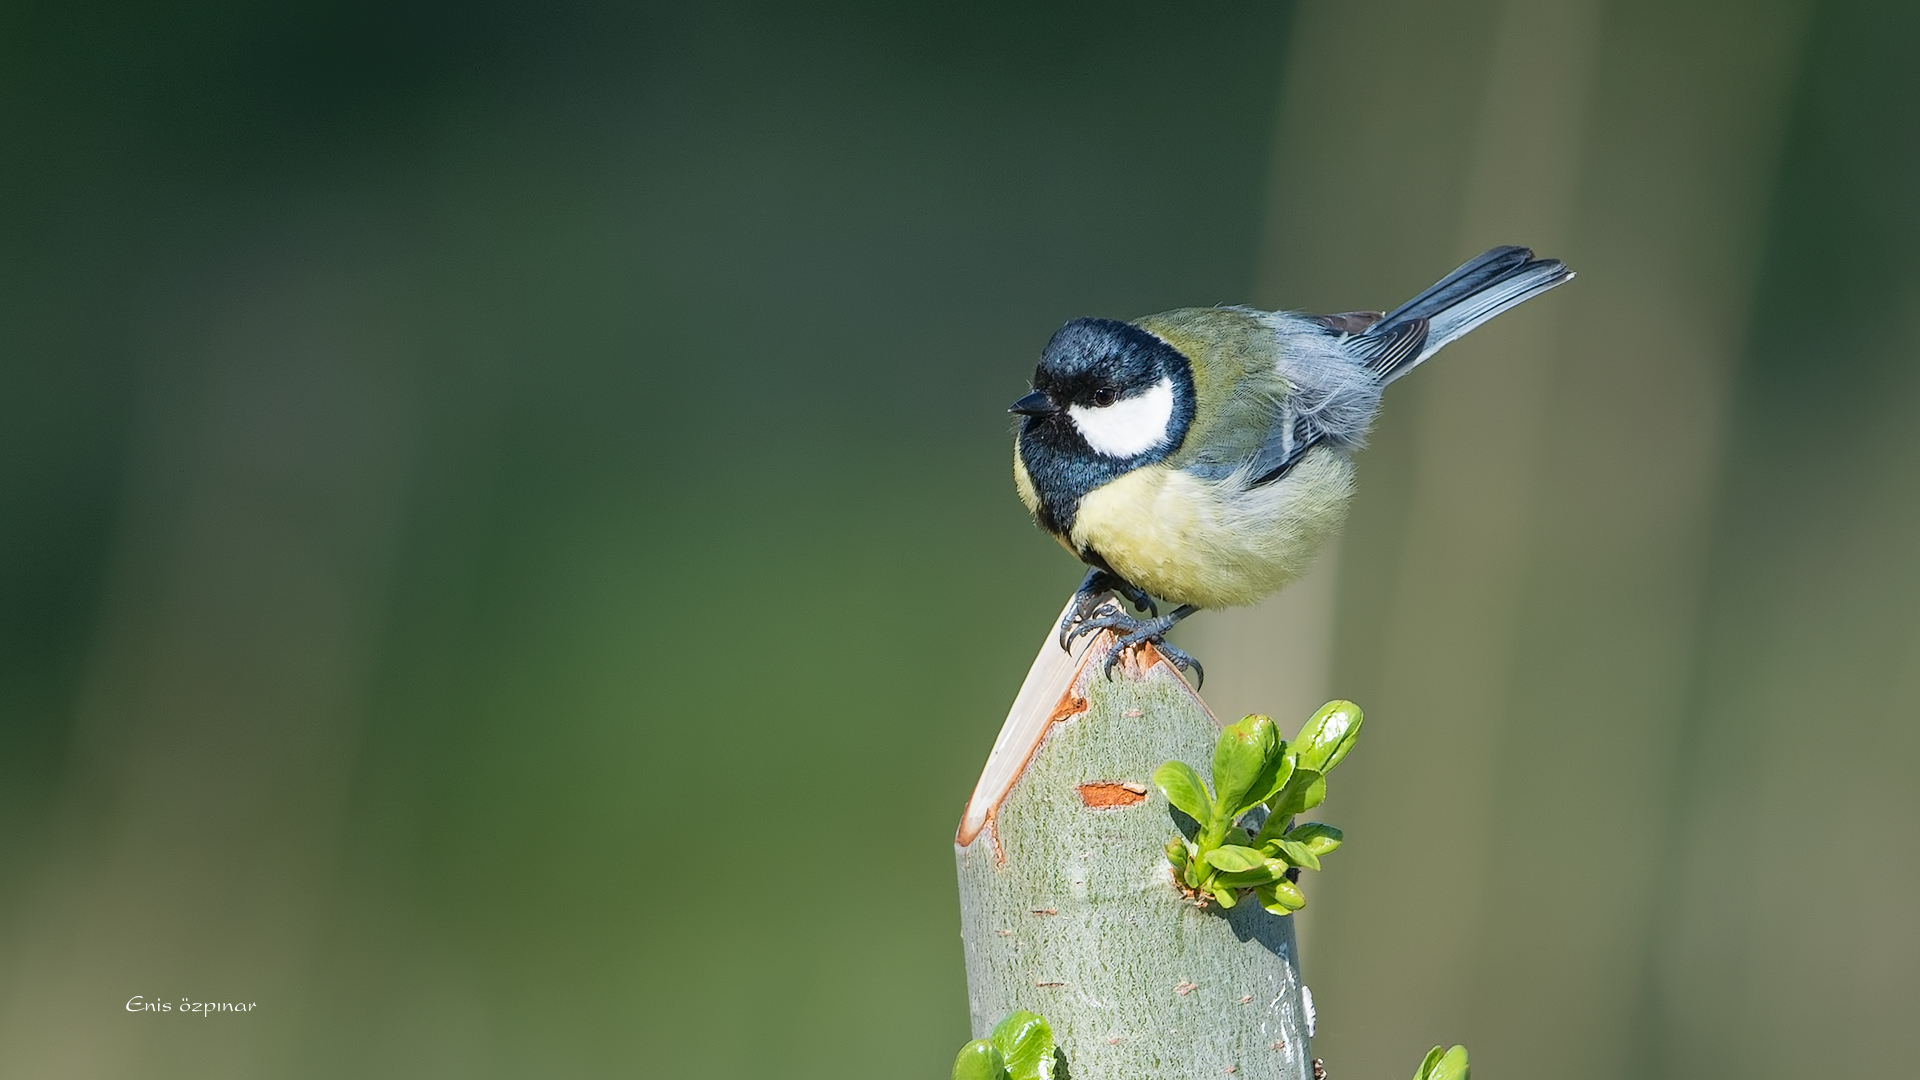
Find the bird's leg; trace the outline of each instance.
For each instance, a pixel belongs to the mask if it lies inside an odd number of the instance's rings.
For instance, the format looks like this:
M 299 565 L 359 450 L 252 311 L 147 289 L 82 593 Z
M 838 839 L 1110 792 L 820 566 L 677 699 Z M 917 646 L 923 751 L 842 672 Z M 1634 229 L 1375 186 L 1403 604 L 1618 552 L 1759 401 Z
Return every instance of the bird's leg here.
M 1146 612 L 1151 618 L 1159 614 L 1155 601 L 1143 590 L 1115 576 L 1113 588 L 1116 593 L 1125 599 L 1137 610 Z
M 1076 625 L 1065 637 L 1068 644 L 1082 636 L 1105 630 L 1114 630 L 1118 638 L 1110 648 L 1104 663 L 1105 674 L 1109 677 L 1124 651 L 1138 645 L 1150 643 L 1157 647 L 1165 657 L 1183 671 L 1195 671 L 1197 686 L 1204 681 L 1204 669 L 1191 655 L 1165 642 L 1164 637 L 1175 625 L 1198 609 L 1193 605 L 1181 605 L 1166 615 L 1145 620 L 1136 619 L 1116 609 L 1090 617 Z
M 1071 605 L 1060 626 L 1059 638 L 1062 649 L 1067 649 L 1075 636 L 1072 631 L 1095 616 L 1109 593 L 1117 594 L 1133 604 L 1136 609 L 1157 615 L 1157 607 L 1149 596 L 1142 590 L 1109 571 L 1096 568 L 1091 569 L 1074 595 Z

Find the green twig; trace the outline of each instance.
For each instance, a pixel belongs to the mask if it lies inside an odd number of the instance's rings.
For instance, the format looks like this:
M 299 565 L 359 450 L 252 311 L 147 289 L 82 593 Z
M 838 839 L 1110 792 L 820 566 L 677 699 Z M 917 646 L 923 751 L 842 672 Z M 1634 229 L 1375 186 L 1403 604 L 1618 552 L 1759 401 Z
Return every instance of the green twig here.
M 1326 776 L 1351 750 L 1364 716 L 1352 702 L 1340 700 L 1326 704 L 1308 720 L 1292 743 L 1282 741 L 1270 716 L 1250 715 L 1222 731 L 1213 754 L 1211 790 L 1190 765 L 1172 760 L 1157 768 L 1152 779 L 1169 801 L 1199 825 L 1193 840 L 1177 835 L 1165 847 L 1177 881 L 1188 894 L 1231 908 L 1249 892 L 1270 912 L 1285 915 L 1306 905 L 1296 880 L 1301 869 L 1320 870 L 1320 859 L 1342 844 L 1341 830 L 1318 822 L 1293 825 L 1295 816 L 1322 803 L 1326 793 Z

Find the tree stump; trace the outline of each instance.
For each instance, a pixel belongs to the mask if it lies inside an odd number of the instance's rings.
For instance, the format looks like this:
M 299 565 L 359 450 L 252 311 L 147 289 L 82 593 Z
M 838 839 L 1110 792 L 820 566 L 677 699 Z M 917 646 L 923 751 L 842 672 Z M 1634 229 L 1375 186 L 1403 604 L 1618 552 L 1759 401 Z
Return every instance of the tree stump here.
M 1164 846 L 1185 826 L 1148 778 L 1161 763 L 1177 758 L 1207 776 L 1220 725 L 1172 665 L 1151 647 L 1133 650 L 1107 679 L 1099 669 L 1113 638 L 1103 632 L 1065 653 L 1050 633 L 1026 678 L 963 817 L 956 844 L 972 1031 L 981 1038 L 1014 1009 L 1034 1011 L 1049 1020 L 1073 1080 L 1177 1080 L 1228 1075 L 1256 1080 L 1311 1080 L 1309 1008 L 1299 977 L 1292 921 L 1246 901 L 1227 911 L 1183 897 L 1173 881 Z

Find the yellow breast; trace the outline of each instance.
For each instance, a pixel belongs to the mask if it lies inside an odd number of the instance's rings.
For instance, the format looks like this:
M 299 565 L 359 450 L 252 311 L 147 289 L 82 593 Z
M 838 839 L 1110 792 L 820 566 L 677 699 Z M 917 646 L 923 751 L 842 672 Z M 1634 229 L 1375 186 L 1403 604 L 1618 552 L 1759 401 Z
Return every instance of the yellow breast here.
M 1039 495 L 1022 457 L 1016 440 L 1013 461 L 1016 490 L 1019 497 L 1030 513 L 1038 514 L 1040 504 Z
M 1253 604 L 1305 573 L 1321 544 L 1341 527 L 1352 488 L 1352 465 L 1345 453 L 1323 446 L 1310 451 L 1282 480 L 1251 488 L 1244 473 L 1213 481 L 1159 465 L 1134 470 L 1090 492 L 1079 505 L 1069 540 L 1074 548 L 1095 551 L 1116 572 L 1155 596 L 1208 609 Z

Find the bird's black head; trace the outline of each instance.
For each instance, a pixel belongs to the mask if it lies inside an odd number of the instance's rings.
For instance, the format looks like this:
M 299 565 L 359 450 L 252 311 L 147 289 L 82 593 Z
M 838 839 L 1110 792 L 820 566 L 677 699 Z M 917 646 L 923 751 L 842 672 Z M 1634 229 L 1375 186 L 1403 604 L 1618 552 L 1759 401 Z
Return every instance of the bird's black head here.
M 1085 318 L 1067 323 L 1047 344 L 1033 377 L 1033 391 L 1009 409 L 1024 417 L 1018 440 L 1020 455 L 1039 497 L 1041 523 L 1051 531 L 1065 536 L 1082 495 L 1126 472 L 1160 460 L 1179 448 L 1192 422 L 1195 408 L 1193 373 L 1189 359 L 1165 341 L 1136 326 L 1114 320 Z

